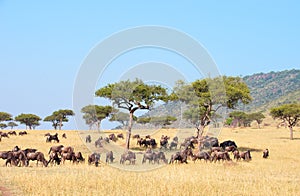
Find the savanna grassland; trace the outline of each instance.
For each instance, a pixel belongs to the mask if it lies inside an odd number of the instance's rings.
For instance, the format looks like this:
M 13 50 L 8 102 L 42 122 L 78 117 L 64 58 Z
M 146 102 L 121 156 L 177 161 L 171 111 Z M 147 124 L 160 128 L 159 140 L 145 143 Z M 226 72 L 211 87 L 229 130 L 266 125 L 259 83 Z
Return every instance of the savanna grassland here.
M 295 127 L 295 140 L 289 140 L 289 133 L 287 129 L 281 128 L 267 127 L 262 129 L 248 128 L 242 128 L 234 129 L 224 128 L 219 137 L 219 141 L 234 140 L 237 144 L 240 150 L 250 149 L 252 154 L 252 161 L 246 162 L 206 163 L 203 161 L 194 163 L 190 161 L 189 164 L 173 164 L 149 171 L 139 172 L 131 172 L 104 164 L 105 157 L 103 153 L 101 157 L 102 164 L 98 167 L 86 163 L 74 165 L 68 161 L 63 165 L 44 167 L 36 167 L 36 162 L 30 162 L 30 167 L 5 167 L 5 160 L 0 160 L 0 185 L 9 189 L 11 194 L 20 195 L 300 195 L 300 150 L 300 129 Z M 22 148 L 36 148 L 45 154 L 47 159 L 49 147 L 56 144 L 46 143 L 43 135 L 47 132 L 56 133 L 52 131 L 39 131 L 35 130 L 24 136 L 12 136 L 8 139 L 3 137 L 0 146 L 0 150 L 11 150 L 16 144 Z M 60 136 L 63 132 L 67 133 L 67 139 L 61 139 L 61 144 L 74 147 L 76 151 L 81 151 L 86 159 L 90 152 L 80 136 L 83 132 L 72 131 L 59 131 Z M 159 141 L 159 137 L 163 134 L 172 136 L 176 134 L 177 130 L 162 130 L 155 133 L 154 137 Z M 267 160 L 262 158 L 262 150 L 266 148 L 270 149 L 270 156 Z M 124 165 L 123 169 L 135 169 L 133 165 Z M 111 165 L 117 165 L 120 158 L 116 154 L 116 161 Z M 142 165 L 140 160 L 137 160 L 137 166 Z M 136 142 L 132 140 L 133 148 Z M 122 140 L 117 143 L 123 145 Z

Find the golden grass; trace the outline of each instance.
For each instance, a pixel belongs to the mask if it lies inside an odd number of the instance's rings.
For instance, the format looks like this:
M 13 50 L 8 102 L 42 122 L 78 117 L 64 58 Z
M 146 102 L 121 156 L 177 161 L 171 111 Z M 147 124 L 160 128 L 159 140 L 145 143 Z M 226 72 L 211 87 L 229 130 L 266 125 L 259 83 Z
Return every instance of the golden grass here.
M 227 163 L 208 163 L 200 162 L 178 165 L 169 165 L 154 170 L 142 172 L 130 172 L 122 170 L 103 164 L 100 167 L 90 166 L 86 163 L 84 164 L 74 165 L 68 162 L 64 165 L 44 168 L 40 166 L 36 167 L 35 163 L 31 162 L 30 167 L 25 168 L 21 167 L 4 167 L 4 160 L 0 160 L 0 183 L 14 190 L 14 193 L 18 195 L 300 195 L 300 168 L 299 164 L 300 160 L 300 155 L 299 151 L 300 143 L 300 135 L 299 128 L 294 132 L 295 140 L 292 141 L 288 139 L 289 133 L 286 129 L 267 128 L 263 129 L 244 128 L 242 129 L 223 129 L 219 137 L 220 141 L 230 139 L 235 141 L 239 147 L 252 150 L 252 156 L 253 160 L 249 162 Z M 29 147 L 36 148 L 46 154 L 52 144 L 47 144 L 43 136 L 47 131 L 29 131 L 29 135 L 22 136 L 13 136 L 9 139 L 3 138 L 0 144 L 0 150 L 10 150 L 15 144 L 25 148 Z M 62 144 L 74 146 L 76 151 L 82 151 L 85 157 L 90 153 L 79 137 L 80 133 L 73 131 L 64 131 L 68 138 L 60 140 Z M 157 141 L 161 134 L 170 135 L 175 135 L 177 130 L 163 130 L 155 135 Z M 270 153 L 270 159 L 262 159 L 262 150 L 269 147 Z M 132 145 L 134 148 L 136 141 L 132 140 Z M 125 165 L 124 168 L 129 168 L 134 166 Z M 100 160 L 105 161 L 103 154 Z M 141 165 L 141 162 L 137 161 L 137 165 Z M 119 162 L 119 157 L 116 157 L 116 161 Z M 118 141 L 119 144 L 125 141 Z

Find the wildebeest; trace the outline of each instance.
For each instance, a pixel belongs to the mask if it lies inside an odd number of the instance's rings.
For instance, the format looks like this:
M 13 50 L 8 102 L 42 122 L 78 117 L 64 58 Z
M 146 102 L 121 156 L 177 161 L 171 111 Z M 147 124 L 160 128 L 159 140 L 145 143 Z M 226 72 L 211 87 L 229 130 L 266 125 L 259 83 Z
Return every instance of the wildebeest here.
M 138 134 L 136 134 L 131 137 L 134 139 L 139 139 L 140 137 L 140 135 Z
M 116 158 L 113 157 L 113 153 L 114 152 L 110 151 L 106 153 L 106 163 L 113 163 L 113 160 Z
M 85 158 L 83 156 L 81 152 L 76 152 L 75 154 L 76 160 L 79 164 L 79 162 L 84 162 L 85 160 Z
M 59 143 L 58 134 L 57 132 L 56 134 L 52 135 L 50 134 L 48 137 L 47 135 L 46 142 L 52 142 L 52 140 L 57 142 L 58 143 Z
M 108 138 L 113 141 L 116 142 L 117 140 L 117 138 L 115 134 L 110 134 Z
M 124 139 L 124 137 L 123 133 L 119 133 L 121 134 L 117 134 L 117 138 Z
M 27 135 L 27 132 L 25 131 L 20 131 L 19 134 L 20 136 Z
M 153 150 L 149 150 L 145 152 L 143 156 L 142 163 L 142 164 L 146 162 L 146 160 L 149 160 L 149 164 L 151 162 L 155 163 L 156 161 L 158 164 L 157 159 L 157 154 L 152 151 Z
M 251 155 L 250 150 L 246 150 L 248 151 L 241 152 L 240 155 L 241 159 L 245 160 L 246 161 L 250 161 L 252 159 Z
M 163 161 L 166 165 L 168 162 L 168 160 L 167 160 L 165 155 L 164 152 L 160 152 L 162 151 L 158 152 L 155 152 L 156 156 L 155 158 L 156 158 L 155 162 L 157 162 L 159 164 L 160 161 Z
M 11 150 L 14 152 L 18 152 L 16 151 L 22 150 L 17 146 L 16 146 Z
M 17 135 L 16 131 L 9 131 L 8 134 L 11 135 Z
M 236 159 L 236 161 L 239 161 L 241 157 L 240 158 L 240 154 L 238 150 L 237 149 L 234 151 L 233 152 L 234 159 Z
M 205 136 L 205 137 L 201 139 L 199 147 L 199 150 L 206 149 L 213 147 L 218 147 L 219 145 L 218 139 L 214 137 Z
M 149 139 L 145 139 L 141 138 L 138 140 L 138 144 L 142 147 L 142 146 L 148 148 L 150 145 L 152 148 L 156 148 L 157 146 L 156 140 L 153 138 Z
M 91 141 L 91 135 L 87 135 L 86 138 L 86 143 L 91 143 L 92 139 Z
M 94 164 L 95 164 L 96 167 L 98 167 L 100 161 L 100 157 L 101 157 L 100 153 L 97 153 L 96 152 L 92 153 L 91 155 L 89 155 L 88 159 L 88 163 L 89 165 Z
M 169 150 L 172 150 L 174 147 L 175 151 L 177 149 L 178 141 L 174 141 L 174 139 L 170 144 L 169 146 Z
M 9 135 L 6 133 L 2 132 L 0 133 L 1 137 L 4 137 L 9 138 Z
M 63 138 L 67 139 L 66 133 L 63 133 L 62 135 L 62 139 Z
M 10 152 L 13 152 L 11 151 L 0 151 L 0 158 L 3 159 L 7 159 Z
M 121 156 L 120 160 L 120 164 L 124 164 L 126 160 L 127 162 L 127 160 L 130 162 L 128 163 L 134 165 L 136 160 L 136 155 L 135 153 L 131 151 L 126 151 L 128 152 L 124 152 Z
M 71 163 L 71 160 L 74 164 L 77 160 L 77 159 L 74 152 L 62 152 L 61 155 L 61 160 L 64 165 L 65 160 L 69 160 Z
M 24 152 L 21 150 L 20 150 L 16 152 L 12 152 L 8 154 L 8 157 L 6 163 L 7 166 L 9 162 L 11 166 L 13 162 L 13 165 L 26 166 L 28 166 L 28 159 Z
M 263 152 L 263 158 L 268 158 L 269 154 L 269 150 L 267 149 L 266 148 Z
M 193 156 L 192 150 L 191 148 L 187 148 L 179 152 L 174 153 L 176 154 L 171 155 L 170 162 L 169 162 L 170 164 L 176 162 L 174 161 L 179 161 L 181 163 L 187 163 L 185 164 L 189 163 L 187 161 L 188 156 Z
M 167 149 L 168 145 L 168 141 L 169 137 L 162 135 L 161 139 L 160 140 L 160 148 L 162 149 L 163 148 Z
M 54 146 L 50 147 L 48 154 L 50 154 L 50 152 L 56 153 L 60 153 L 62 148 L 65 146 L 61 145 L 57 145 L 59 146 Z
M 201 159 L 205 160 L 206 163 L 208 159 L 209 161 L 211 158 L 210 154 L 206 151 L 199 151 L 197 154 L 193 155 L 192 160 L 195 162 L 198 158 L 201 162 Z
M 220 147 L 221 147 L 225 150 L 226 147 L 231 146 L 235 146 L 233 147 L 237 148 L 237 146 L 235 142 L 230 140 L 226 140 L 228 141 L 225 141 L 221 143 L 220 142 Z
M 211 157 L 211 161 L 215 161 L 214 162 L 222 160 L 223 161 L 229 161 L 231 160 L 229 155 L 227 151 L 223 152 L 214 151 L 213 153 L 212 151 Z
M 100 138 L 98 138 L 95 142 L 95 147 L 99 147 L 99 148 L 103 147 L 102 143 L 102 139 Z
M 237 148 L 233 145 L 231 146 L 227 146 L 225 147 L 225 151 L 230 152 L 234 152 L 236 149 Z
M 50 155 L 49 153 L 49 158 L 48 165 L 50 162 L 53 166 L 53 164 L 60 165 L 61 161 L 61 157 L 60 159 L 59 154 L 60 153 L 52 151 L 50 152 L 49 150 Z
M 74 152 L 74 148 L 70 146 L 65 147 L 67 146 L 62 146 L 64 147 L 60 148 L 59 152 L 60 154 L 65 153 L 73 153 Z
M 37 161 L 36 165 L 38 166 L 38 163 L 39 161 L 42 162 L 45 167 L 47 167 L 48 163 L 48 162 L 45 158 L 43 153 L 41 152 L 30 152 L 26 154 L 28 161 Z

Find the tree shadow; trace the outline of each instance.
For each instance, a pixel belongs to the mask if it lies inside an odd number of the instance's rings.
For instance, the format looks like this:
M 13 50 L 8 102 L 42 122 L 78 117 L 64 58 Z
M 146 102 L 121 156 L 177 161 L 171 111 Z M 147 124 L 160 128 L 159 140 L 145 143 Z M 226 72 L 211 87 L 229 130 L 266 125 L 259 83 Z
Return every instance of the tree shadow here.
M 261 152 L 265 149 L 261 149 L 253 148 L 245 147 L 241 146 L 243 147 L 238 147 L 238 150 L 241 151 L 245 151 L 249 150 L 253 152 Z

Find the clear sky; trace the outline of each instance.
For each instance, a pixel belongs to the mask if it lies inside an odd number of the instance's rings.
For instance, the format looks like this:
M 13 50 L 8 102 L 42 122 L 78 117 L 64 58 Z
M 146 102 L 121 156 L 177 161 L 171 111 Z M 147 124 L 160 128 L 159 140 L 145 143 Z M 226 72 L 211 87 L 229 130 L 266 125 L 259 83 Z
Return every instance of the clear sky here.
M 72 108 L 72 100 L 74 81 L 82 63 L 94 46 L 106 38 L 115 33 L 129 28 L 146 25 L 154 25 L 170 27 L 186 33 L 202 44 L 211 55 L 223 75 L 243 76 L 260 72 L 278 71 L 288 69 L 300 69 L 300 3 L 296 1 L 263 1 L 259 0 L 243 1 L 181 1 L 177 3 L 173 1 L 106 1 L 87 1 L 80 3 L 76 1 L 20 1 L 0 0 L 0 64 L 1 68 L 0 83 L 1 96 L 0 111 L 8 112 L 15 116 L 21 113 L 35 113 L 43 118 L 59 108 Z M 149 49 L 145 51 L 132 51 L 131 55 L 124 55 L 114 62 L 118 66 L 123 65 L 129 67 L 142 62 L 138 59 L 142 57 L 143 61 L 162 61 L 171 64 L 181 63 L 180 59 L 163 51 Z M 73 120 L 63 128 L 70 129 L 75 128 L 75 124 Z M 110 74 L 120 75 L 117 68 L 112 68 Z M 113 79 L 103 77 L 101 82 L 113 82 Z M 42 124 L 41 129 L 51 128 L 50 124 Z M 178 65 L 178 70 L 182 69 Z

